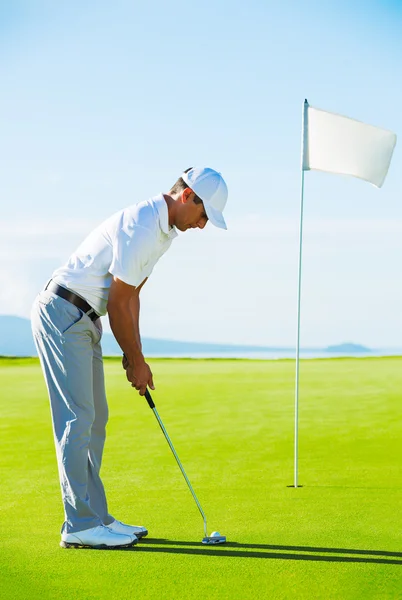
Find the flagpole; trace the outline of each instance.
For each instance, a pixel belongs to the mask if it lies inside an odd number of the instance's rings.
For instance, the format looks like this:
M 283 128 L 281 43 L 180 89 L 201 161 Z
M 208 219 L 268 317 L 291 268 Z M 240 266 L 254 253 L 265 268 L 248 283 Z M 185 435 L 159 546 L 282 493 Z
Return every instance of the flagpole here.
M 300 343 L 300 324 L 301 302 L 301 289 L 302 267 L 302 252 L 303 230 L 304 187 L 304 159 L 306 150 L 305 141 L 306 137 L 305 130 L 307 123 L 307 116 L 308 102 L 306 98 L 303 104 L 302 123 L 301 161 L 301 191 L 300 214 L 299 241 L 299 255 L 298 278 L 297 311 L 297 333 L 296 356 L 295 391 L 295 414 L 294 453 L 294 487 L 298 488 L 298 424 L 299 402 L 299 365 Z

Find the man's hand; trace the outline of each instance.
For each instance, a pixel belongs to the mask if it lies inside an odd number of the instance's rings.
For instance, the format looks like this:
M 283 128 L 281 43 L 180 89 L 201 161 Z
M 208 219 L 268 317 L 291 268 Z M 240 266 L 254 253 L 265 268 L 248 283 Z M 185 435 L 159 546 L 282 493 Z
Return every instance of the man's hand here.
M 149 366 L 145 361 L 138 362 L 134 365 L 130 365 L 127 360 L 124 355 L 122 361 L 123 367 L 126 371 L 126 375 L 127 379 L 135 389 L 139 391 L 139 392 L 142 397 L 145 393 L 147 387 L 153 390 L 155 389 L 153 382 L 153 378 L 151 370 Z

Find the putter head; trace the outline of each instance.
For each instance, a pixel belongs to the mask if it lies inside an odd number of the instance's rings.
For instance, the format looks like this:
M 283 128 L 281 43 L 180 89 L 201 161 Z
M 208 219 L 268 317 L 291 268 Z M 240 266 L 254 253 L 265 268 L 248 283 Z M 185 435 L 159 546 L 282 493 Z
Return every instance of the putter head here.
M 211 535 L 203 538 L 202 543 L 205 544 L 211 545 L 218 544 L 222 544 L 226 542 L 226 536 L 222 536 L 217 532 L 213 532 Z

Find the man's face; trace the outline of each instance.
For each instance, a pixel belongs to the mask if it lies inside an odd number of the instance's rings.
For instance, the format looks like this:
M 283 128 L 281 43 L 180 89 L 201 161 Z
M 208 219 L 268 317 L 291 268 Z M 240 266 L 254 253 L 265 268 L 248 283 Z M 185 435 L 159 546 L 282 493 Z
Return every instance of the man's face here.
M 179 202 L 179 209 L 177 212 L 177 216 L 175 226 L 181 231 L 185 231 L 191 228 L 198 228 L 203 229 L 205 226 L 208 220 L 203 203 L 197 204 L 194 201 L 195 194 L 188 188 L 183 192 Z

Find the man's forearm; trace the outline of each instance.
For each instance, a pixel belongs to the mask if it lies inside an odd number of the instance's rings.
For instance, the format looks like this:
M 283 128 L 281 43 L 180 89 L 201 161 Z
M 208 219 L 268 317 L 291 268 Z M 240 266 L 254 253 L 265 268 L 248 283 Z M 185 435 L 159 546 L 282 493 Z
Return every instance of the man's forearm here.
M 142 352 L 142 344 L 141 340 L 139 324 L 140 310 L 140 299 L 139 295 L 131 298 L 129 306 L 132 317 L 134 327 L 134 331 L 135 339 Z
M 128 362 L 132 365 L 144 359 L 142 352 L 142 347 L 139 328 L 139 296 L 131 298 L 129 303 L 119 303 L 108 308 L 109 321 L 113 333 L 117 341 L 127 358 Z

